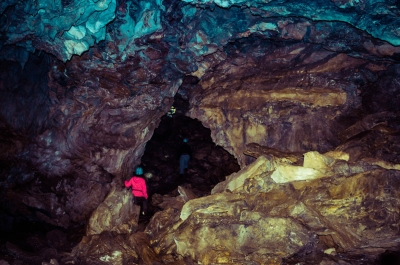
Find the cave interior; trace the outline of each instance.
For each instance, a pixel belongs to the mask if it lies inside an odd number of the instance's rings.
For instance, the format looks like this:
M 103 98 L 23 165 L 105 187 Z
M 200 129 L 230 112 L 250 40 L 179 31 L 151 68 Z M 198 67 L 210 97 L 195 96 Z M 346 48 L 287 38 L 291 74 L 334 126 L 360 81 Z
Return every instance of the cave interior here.
M 171 264 L 181 265 L 202 264 L 272 264 L 367 265 L 400 264 L 400 4 L 394 0 L 269 1 L 223 0 L 42 0 L 33 1 L 5 0 L 0 3 L 0 225 L 0 265 L 51 264 Z M 131 177 L 138 166 L 144 169 L 149 197 L 149 213 L 143 217 L 123 182 Z M 179 147 L 186 138 L 194 153 L 185 174 L 179 175 Z

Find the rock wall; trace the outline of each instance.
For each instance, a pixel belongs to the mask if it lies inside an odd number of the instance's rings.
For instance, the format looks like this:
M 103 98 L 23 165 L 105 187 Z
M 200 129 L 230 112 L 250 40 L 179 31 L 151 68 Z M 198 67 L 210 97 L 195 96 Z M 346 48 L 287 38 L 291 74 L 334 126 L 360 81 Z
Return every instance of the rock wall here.
M 166 261 L 170 255 L 177 254 L 203 264 L 296 264 L 300 263 L 311 264 L 374 264 L 385 250 L 398 251 L 398 217 L 399 197 L 398 190 L 400 165 L 383 166 L 384 161 L 369 157 L 364 153 L 358 153 L 360 160 L 353 162 L 344 145 L 335 150 L 323 155 L 316 152 L 304 153 L 304 162 L 300 165 L 289 164 L 280 158 L 260 156 L 257 160 L 240 171 L 229 176 L 214 188 L 210 196 L 193 199 L 185 203 L 179 214 L 167 209 L 164 213 L 171 221 L 166 221 L 162 214 L 155 216 L 146 231 L 157 254 Z M 164 224 L 163 228 L 155 233 L 156 224 Z
M 86 221 L 90 214 L 104 199 L 114 178 L 119 184 L 122 178 L 130 174 L 144 152 L 145 144 L 150 138 L 162 115 L 166 113 L 181 82 L 181 75 L 167 58 L 171 46 L 162 39 L 164 34 L 153 33 L 161 29 L 160 11 L 164 8 L 158 1 L 140 3 L 110 0 L 97 2 L 65 1 L 50 3 L 43 1 L 27 5 L 10 1 L 3 3 L 1 12 L 6 15 L 2 21 L 2 58 L 17 62 L 8 67 L 7 61 L 3 61 L 2 74 L 2 90 L 4 94 L 2 101 L 2 138 L 6 152 L 1 160 L 5 165 L 4 177 L 8 175 L 11 183 L 20 182 L 28 187 L 46 191 L 52 199 L 50 204 L 28 203 L 29 207 L 39 209 L 33 214 L 40 219 L 66 227 L 71 223 L 80 223 Z M 29 55 L 28 51 L 33 53 L 35 49 L 43 50 L 66 62 L 62 62 L 51 56 L 39 52 Z M 13 159 L 22 166 L 18 170 L 10 163 Z M 43 218 L 39 210 L 48 212 L 48 218 Z M 22 203 L 16 208 L 22 211 L 26 204 Z M 112 19 L 113 23 L 106 30 L 106 26 Z M 26 47 L 25 51 L 18 47 Z M 19 20 L 25 16 L 29 18 Z
M 226 45 L 224 52 L 208 55 L 202 63 L 203 69 L 194 73 L 202 76 L 197 90 L 192 93 L 190 116 L 202 121 L 205 126 L 211 128 L 214 141 L 235 155 L 241 165 L 251 162 L 243 153 L 246 145 L 250 143 L 257 143 L 277 149 L 295 152 L 313 150 L 324 152 L 338 145 L 341 141 L 337 136 L 340 132 L 367 113 L 377 104 L 368 100 L 381 98 L 380 83 L 386 82 L 386 72 L 398 65 L 389 67 L 377 57 L 373 60 L 361 51 L 356 58 L 346 51 L 339 53 L 329 43 L 337 40 L 335 29 L 328 34 L 333 38 L 323 45 L 304 42 L 317 38 L 315 29 L 322 26 L 297 23 L 301 25 L 305 32 L 311 33 L 300 42 L 286 42 L 280 38 L 270 41 L 259 38 L 247 37 L 253 41 L 239 41 Z M 392 108 L 396 104 L 392 101 L 382 108 Z M 397 84 L 394 91 L 398 91 Z

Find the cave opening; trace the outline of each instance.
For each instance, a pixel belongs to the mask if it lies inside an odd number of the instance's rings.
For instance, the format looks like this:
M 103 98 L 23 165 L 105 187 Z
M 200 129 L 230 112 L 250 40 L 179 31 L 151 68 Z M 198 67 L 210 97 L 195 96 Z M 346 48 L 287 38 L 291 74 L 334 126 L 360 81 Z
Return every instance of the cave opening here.
M 188 100 L 178 94 L 174 97 L 174 105 L 175 113 L 168 113 L 161 117 L 159 125 L 155 130 L 151 139 L 147 142 L 145 151 L 141 161 L 141 165 L 149 177 L 147 178 L 149 198 L 154 194 L 167 194 L 176 195 L 178 185 L 182 186 L 194 192 L 199 197 L 209 195 L 212 188 L 218 183 L 225 180 L 225 177 L 241 169 L 235 157 L 220 146 L 218 146 L 212 141 L 210 129 L 204 127 L 200 121 L 186 116 L 189 104 Z M 188 143 L 192 150 L 192 156 L 189 161 L 188 168 L 182 177 L 179 173 L 179 147 L 185 138 L 188 139 Z

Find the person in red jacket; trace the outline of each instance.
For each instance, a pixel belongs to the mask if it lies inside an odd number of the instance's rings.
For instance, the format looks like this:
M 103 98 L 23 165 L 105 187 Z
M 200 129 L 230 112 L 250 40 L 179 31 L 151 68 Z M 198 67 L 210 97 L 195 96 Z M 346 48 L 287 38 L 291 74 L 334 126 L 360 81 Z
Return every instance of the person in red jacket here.
M 135 171 L 135 175 L 129 180 L 125 180 L 125 187 L 127 188 L 131 187 L 133 196 L 134 196 L 133 200 L 135 204 L 141 206 L 141 211 L 142 215 L 146 215 L 147 211 L 147 198 L 148 200 L 147 188 L 145 180 L 143 177 L 143 170 L 141 167 L 137 167 Z

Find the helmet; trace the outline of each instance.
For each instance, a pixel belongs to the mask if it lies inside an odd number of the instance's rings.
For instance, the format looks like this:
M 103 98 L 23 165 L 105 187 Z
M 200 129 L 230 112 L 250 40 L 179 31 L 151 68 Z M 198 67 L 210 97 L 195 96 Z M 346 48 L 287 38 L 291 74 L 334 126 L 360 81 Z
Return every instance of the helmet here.
M 143 170 L 142 167 L 137 167 L 135 171 L 135 174 L 138 175 L 142 175 L 143 174 Z
M 184 143 L 187 143 L 188 141 L 187 137 L 186 139 L 185 137 L 183 140 Z

